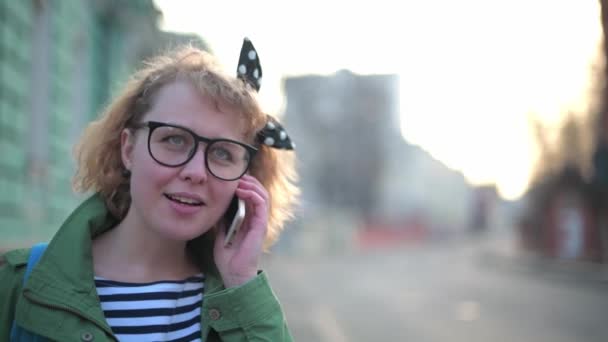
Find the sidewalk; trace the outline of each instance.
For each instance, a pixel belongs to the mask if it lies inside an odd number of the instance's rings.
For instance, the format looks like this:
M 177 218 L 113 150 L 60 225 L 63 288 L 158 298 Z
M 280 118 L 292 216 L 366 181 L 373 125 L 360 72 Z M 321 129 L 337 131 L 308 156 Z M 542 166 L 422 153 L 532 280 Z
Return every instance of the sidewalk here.
M 593 282 L 604 286 L 608 286 L 608 265 L 582 261 L 562 260 L 547 257 L 523 250 L 518 246 L 513 238 L 506 236 L 500 237 L 490 237 L 485 240 L 480 242 L 479 254 L 481 262 L 489 266 L 494 266 L 516 271 L 528 273 L 554 279 L 560 279 L 570 281 L 582 281 Z

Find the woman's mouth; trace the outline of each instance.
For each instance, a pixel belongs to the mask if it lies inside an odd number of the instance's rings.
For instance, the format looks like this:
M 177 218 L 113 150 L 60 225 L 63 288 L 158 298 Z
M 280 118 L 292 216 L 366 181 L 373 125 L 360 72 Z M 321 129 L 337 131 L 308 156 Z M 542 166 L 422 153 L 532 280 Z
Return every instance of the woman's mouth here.
M 200 206 L 204 205 L 204 202 L 202 201 L 189 196 L 187 196 L 176 194 L 166 194 L 165 192 L 164 196 L 171 201 L 181 204 L 185 205 L 194 206 Z

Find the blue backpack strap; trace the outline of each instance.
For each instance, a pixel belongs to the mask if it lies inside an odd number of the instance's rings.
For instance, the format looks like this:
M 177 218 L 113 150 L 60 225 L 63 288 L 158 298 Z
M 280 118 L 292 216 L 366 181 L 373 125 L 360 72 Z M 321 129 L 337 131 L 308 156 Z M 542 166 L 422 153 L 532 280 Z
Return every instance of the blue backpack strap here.
M 31 247 L 30 255 L 29 256 L 25 274 L 23 280 L 24 287 L 33 269 L 39 260 L 42 256 L 47 247 L 48 243 L 40 243 Z
M 13 321 L 11 329 L 10 338 L 10 342 L 41 342 L 45 340 L 45 339 L 28 331 L 23 329 L 17 325 L 15 321 Z M 24 287 L 33 269 L 40 259 L 44 253 L 48 244 L 46 243 L 40 243 L 35 245 L 31 248 L 30 253 L 28 260 L 26 270 L 23 279 L 23 287 Z

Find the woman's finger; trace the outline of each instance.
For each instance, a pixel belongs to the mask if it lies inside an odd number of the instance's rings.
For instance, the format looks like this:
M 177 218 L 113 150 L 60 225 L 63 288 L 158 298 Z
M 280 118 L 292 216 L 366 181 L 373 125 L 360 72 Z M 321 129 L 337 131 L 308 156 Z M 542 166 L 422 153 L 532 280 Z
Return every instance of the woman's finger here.
M 245 189 L 252 190 L 259 194 L 265 201 L 269 201 L 269 196 L 267 191 L 259 181 L 253 177 L 249 176 L 244 176 L 241 180 L 239 184 L 239 188 Z

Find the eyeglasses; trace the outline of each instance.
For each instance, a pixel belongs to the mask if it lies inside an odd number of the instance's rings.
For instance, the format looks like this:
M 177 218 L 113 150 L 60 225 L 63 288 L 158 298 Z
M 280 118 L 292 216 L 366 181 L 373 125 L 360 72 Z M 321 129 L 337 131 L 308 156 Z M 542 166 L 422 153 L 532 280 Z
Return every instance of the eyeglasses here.
M 206 143 L 204 154 L 206 169 L 214 176 L 222 180 L 230 181 L 238 179 L 244 175 L 257 151 L 253 146 L 229 139 L 212 139 L 200 136 L 185 127 L 153 121 L 149 121 L 134 128 L 149 127 L 148 142 L 148 150 L 151 157 L 161 165 L 169 167 L 179 167 L 189 162 L 195 155 L 200 142 Z

